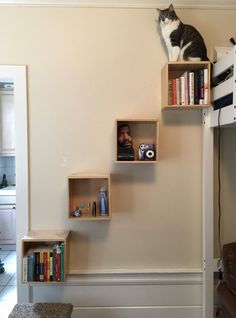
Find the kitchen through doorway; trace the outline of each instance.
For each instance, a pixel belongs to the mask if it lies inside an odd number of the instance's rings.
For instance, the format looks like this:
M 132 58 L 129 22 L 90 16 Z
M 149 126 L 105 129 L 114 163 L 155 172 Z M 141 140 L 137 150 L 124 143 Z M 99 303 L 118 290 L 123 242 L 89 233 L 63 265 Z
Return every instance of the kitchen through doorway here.
M 0 80 L 0 307 L 3 308 L 0 313 L 0 318 L 9 317 L 7 316 L 17 300 L 16 250 L 16 189 L 15 148 L 15 126 L 14 93 L 14 82 L 9 78 Z
M 1 246 L 0 255 L 1 260 L 0 265 L 0 271 L 4 272 L 0 276 L 0 305 L 3 300 L 5 306 L 10 296 L 13 305 L 18 302 L 29 302 L 29 288 L 21 284 L 21 239 L 29 230 L 28 219 L 28 137 L 27 108 L 26 73 L 26 66 L 0 65 L 0 148 L 0 248 Z

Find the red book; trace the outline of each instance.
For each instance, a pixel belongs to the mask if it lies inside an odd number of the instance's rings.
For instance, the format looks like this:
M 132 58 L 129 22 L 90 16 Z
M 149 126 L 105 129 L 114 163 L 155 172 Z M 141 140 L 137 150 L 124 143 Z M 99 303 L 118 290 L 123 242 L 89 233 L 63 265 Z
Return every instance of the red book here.
M 47 264 L 48 266 L 47 261 L 47 252 L 44 252 L 43 254 L 44 268 L 44 281 L 47 281 Z
M 56 261 L 56 279 L 57 281 L 61 281 L 61 251 L 59 247 L 60 246 L 57 246 Z

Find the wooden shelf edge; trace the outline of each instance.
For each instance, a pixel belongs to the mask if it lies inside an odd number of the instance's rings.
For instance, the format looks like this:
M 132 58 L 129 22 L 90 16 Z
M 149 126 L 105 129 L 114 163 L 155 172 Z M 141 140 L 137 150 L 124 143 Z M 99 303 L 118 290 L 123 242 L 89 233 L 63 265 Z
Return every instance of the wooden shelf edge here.
M 24 281 L 20 282 L 25 285 L 40 285 L 38 284 L 45 285 L 50 285 L 61 284 L 65 284 L 66 282 L 66 280 L 62 281 L 44 281 L 46 282 L 42 281 L 36 281 L 22 282 Z
M 162 109 L 163 110 L 171 110 L 171 109 L 175 110 L 179 109 L 177 110 L 201 110 L 207 108 L 208 108 L 212 105 L 210 104 L 206 104 L 208 105 L 188 105 L 184 106 L 174 105 L 163 106 Z
M 159 122 L 159 119 L 157 118 L 119 118 L 121 119 L 116 119 L 116 121 L 117 123 L 122 122 Z
M 43 241 L 41 242 L 48 241 L 53 241 L 51 242 L 58 241 L 65 241 L 68 237 L 70 233 L 70 231 L 60 230 L 32 230 L 26 235 L 22 238 L 22 242 L 38 242 Z
M 170 61 L 166 63 L 169 65 L 191 65 L 193 64 L 196 65 L 194 64 L 199 65 L 203 64 L 206 65 L 210 65 L 210 61 Z
M 84 174 L 84 175 L 81 173 L 74 173 L 70 175 L 66 178 L 69 179 L 109 179 L 110 177 L 110 175 L 108 174 L 93 174 L 95 175 L 91 174 L 92 175 L 88 174 Z
M 98 217 L 69 217 L 69 220 L 78 221 L 107 221 L 111 220 L 111 216 L 100 216 Z
M 156 160 L 137 160 L 129 161 L 119 160 L 121 161 L 117 160 L 116 159 L 115 163 L 121 163 L 125 164 L 123 163 L 139 164 L 150 164 L 157 163 L 160 161 Z

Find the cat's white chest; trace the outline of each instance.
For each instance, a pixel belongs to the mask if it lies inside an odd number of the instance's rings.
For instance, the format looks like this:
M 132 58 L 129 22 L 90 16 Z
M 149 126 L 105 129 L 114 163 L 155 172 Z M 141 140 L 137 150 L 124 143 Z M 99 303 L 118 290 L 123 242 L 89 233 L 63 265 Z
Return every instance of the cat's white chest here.
M 166 44 L 170 42 L 170 34 L 175 30 L 178 28 L 180 22 L 179 20 L 175 20 L 170 22 L 165 24 L 166 23 L 161 24 L 161 29 L 162 35 L 166 43 Z
M 180 21 L 179 20 L 169 21 L 168 20 L 166 21 L 161 23 L 161 28 L 162 36 L 164 40 L 168 51 L 169 59 L 171 61 L 175 61 L 178 59 L 180 50 L 180 47 L 176 46 L 172 46 L 171 40 L 170 37 L 171 33 L 177 29 L 179 25 Z

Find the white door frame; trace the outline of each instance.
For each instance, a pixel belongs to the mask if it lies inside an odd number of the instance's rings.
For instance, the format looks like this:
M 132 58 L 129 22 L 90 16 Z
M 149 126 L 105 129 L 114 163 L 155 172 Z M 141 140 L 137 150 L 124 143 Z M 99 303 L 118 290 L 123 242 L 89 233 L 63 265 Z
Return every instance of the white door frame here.
M 28 232 L 29 226 L 29 196 L 28 173 L 28 132 L 27 109 L 26 71 L 26 66 L 22 65 L 21 66 L 9 65 L 0 65 L 0 81 L 10 80 L 14 82 L 14 98 L 16 143 L 15 141 L 16 149 L 16 240 L 17 262 L 17 302 L 29 302 L 29 287 L 21 284 L 21 258 L 22 253 L 21 238 Z
M 214 301 L 213 297 L 214 293 L 214 255 L 213 251 L 214 243 L 214 226 L 213 222 L 214 218 L 213 211 L 213 166 L 214 160 L 213 156 L 214 150 L 214 128 L 210 127 L 210 117 L 209 110 L 207 109 L 203 111 L 203 119 L 202 162 L 203 167 L 202 168 L 202 218 L 203 234 L 202 239 L 203 261 L 203 295 L 202 299 L 203 303 L 203 318 L 214 318 Z

